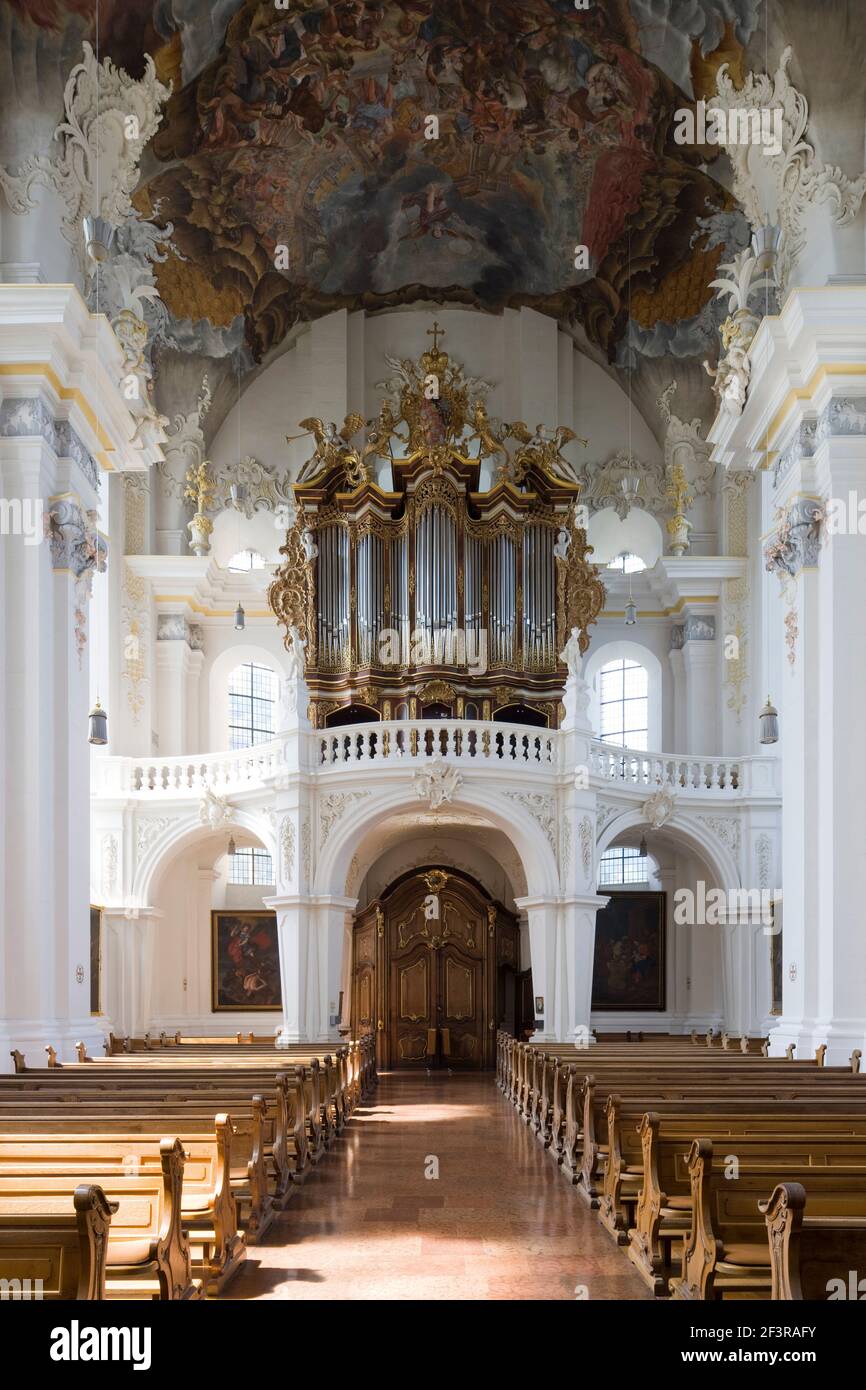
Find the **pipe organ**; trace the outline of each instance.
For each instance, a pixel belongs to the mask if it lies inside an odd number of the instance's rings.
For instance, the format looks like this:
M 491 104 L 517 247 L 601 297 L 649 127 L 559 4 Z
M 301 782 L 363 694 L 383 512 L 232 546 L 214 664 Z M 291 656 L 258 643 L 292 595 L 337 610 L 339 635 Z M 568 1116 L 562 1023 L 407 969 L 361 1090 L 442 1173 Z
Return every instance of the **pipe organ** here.
M 316 449 L 294 485 L 296 516 L 281 552 L 285 558 L 268 595 L 277 618 L 304 641 L 312 721 L 318 726 L 425 714 L 557 725 L 565 671 L 558 655 L 576 626 L 583 651 L 605 595 L 576 513 L 580 487 L 561 448 L 575 437 L 569 429 L 530 431 L 522 422 L 493 427 L 483 402 L 484 384 L 468 380 L 435 340 L 417 363 L 388 359 L 396 373 L 378 418 L 368 422 L 365 444 L 352 443 L 364 421 L 349 415 L 341 431 L 316 419 L 301 422 L 315 437 Z

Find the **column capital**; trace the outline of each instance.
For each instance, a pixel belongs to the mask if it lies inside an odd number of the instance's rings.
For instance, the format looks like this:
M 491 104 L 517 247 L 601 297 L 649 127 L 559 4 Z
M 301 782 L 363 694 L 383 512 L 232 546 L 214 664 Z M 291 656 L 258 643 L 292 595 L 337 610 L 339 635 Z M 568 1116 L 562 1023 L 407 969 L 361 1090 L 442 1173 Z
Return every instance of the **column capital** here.
M 565 908 L 575 908 L 596 911 L 607 906 L 610 900 L 609 896 L 594 894 L 565 894 L 559 900 L 559 904 Z

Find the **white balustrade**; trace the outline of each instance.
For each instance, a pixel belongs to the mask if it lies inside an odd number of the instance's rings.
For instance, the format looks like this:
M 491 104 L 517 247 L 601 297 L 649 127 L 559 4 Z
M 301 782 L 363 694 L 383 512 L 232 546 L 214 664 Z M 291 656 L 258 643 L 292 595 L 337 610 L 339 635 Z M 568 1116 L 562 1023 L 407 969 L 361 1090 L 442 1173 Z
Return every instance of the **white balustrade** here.
M 421 719 L 349 725 L 302 734 L 301 754 L 308 769 L 321 777 L 362 768 L 416 766 L 438 757 L 466 768 L 529 768 L 557 775 L 570 772 L 560 761 L 565 737 L 562 731 L 486 721 Z M 167 759 L 97 756 L 93 763 L 93 795 L 97 798 L 127 797 L 199 799 L 208 788 L 217 795 L 264 789 L 274 776 L 292 771 L 286 757 L 287 741 L 277 738 L 251 749 Z M 592 740 L 589 757 L 590 785 L 648 796 L 663 786 L 682 796 L 740 799 L 751 796 L 779 796 L 777 759 L 753 755 L 740 758 L 651 753 Z
M 204 755 L 192 755 L 168 759 L 140 759 L 125 757 L 99 756 L 93 762 L 92 791 L 96 797 L 124 796 L 139 793 L 183 797 L 201 797 L 208 788 L 216 794 L 248 788 L 257 789 L 284 767 L 284 746 L 282 740 L 273 740 L 251 749 Z
M 460 763 L 523 765 L 551 767 L 555 764 L 557 732 L 527 726 L 476 721 L 416 720 L 380 722 L 366 725 L 343 726 L 317 734 L 319 751 L 318 762 L 323 769 L 368 764 L 421 763 L 436 756 Z

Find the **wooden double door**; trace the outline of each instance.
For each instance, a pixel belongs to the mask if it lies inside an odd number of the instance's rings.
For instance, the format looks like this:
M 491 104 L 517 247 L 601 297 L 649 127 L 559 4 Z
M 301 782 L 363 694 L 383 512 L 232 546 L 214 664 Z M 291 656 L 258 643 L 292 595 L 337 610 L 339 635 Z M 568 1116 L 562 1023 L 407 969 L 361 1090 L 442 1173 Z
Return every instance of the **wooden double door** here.
M 450 1067 L 454 1069 L 477 1069 L 494 1065 L 495 1031 L 503 1016 L 509 991 L 507 975 L 517 972 L 518 934 L 516 921 L 467 876 L 433 866 L 406 875 L 356 919 L 353 977 L 353 1017 L 356 1029 L 376 1028 L 379 1062 L 382 1067 Z

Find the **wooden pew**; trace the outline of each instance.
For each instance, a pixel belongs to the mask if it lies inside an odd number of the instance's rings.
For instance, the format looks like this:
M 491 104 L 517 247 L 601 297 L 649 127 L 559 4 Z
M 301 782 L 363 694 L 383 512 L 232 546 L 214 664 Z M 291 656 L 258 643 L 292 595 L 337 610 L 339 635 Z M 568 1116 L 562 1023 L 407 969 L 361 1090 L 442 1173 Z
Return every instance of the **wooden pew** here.
M 842 1216 L 806 1216 L 807 1194 L 805 1187 L 799 1182 L 783 1182 L 775 1189 L 769 1199 L 758 1204 L 766 1220 L 771 1264 L 771 1300 L 778 1301 L 860 1300 L 866 1292 L 866 1280 L 862 1276 L 866 1266 L 866 1215 L 849 1213 Z
M 347 1049 L 341 1051 L 334 1057 L 326 1053 L 321 1060 L 308 1052 L 287 1055 L 285 1051 L 258 1054 L 202 1048 L 191 1052 L 181 1049 L 160 1050 L 149 1053 L 123 1054 L 95 1060 L 81 1050 L 79 1060 L 93 1068 L 94 1074 L 107 1068 L 121 1068 L 126 1075 L 144 1075 L 144 1068 L 151 1068 L 155 1076 L 184 1067 L 201 1070 L 207 1073 L 225 1072 L 235 1076 L 241 1071 L 269 1074 L 294 1071 L 305 1090 L 306 1130 L 309 1141 L 308 1152 L 301 1150 L 300 1161 L 294 1165 L 299 1174 L 308 1162 L 315 1163 L 337 1134 L 341 1132 L 356 1102 L 357 1083 Z M 17 1074 L 40 1075 L 42 1069 L 27 1068 L 21 1065 Z
M 168 1095 L 184 1108 L 190 1101 L 205 1102 L 211 1112 L 228 1111 L 234 1116 L 249 1116 L 254 1093 L 272 1106 L 273 1143 L 265 1152 L 273 1171 L 273 1201 L 280 1210 L 288 1201 L 308 1162 L 307 1126 L 305 1120 L 306 1071 L 283 1064 L 280 1068 L 212 1064 L 128 1063 L 119 1068 L 99 1062 L 44 1069 L 28 1069 L 13 1076 L 0 1076 L 0 1118 L 5 1100 L 25 1096 L 33 1106 L 59 1099 L 73 1103 L 89 1097 L 109 1096 L 116 1098 L 131 1096 L 161 1104 Z
M 804 1092 L 802 1101 L 769 1102 L 738 1099 L 730 1101 L 715 1098 L 684 1101 L 658 1101 L 659 1113 L 644 1113 L 645 1095 L 625 1102 L 619 1094 L 610 1093 L 603 1104 L 607 1125 L 607 1148 L 599 1206 L 599 1220 L 623 1244 L 628 1243 L 624 1234 L 634 1223 L 627 1220 L 639 1192 L 648 1190 L 644 1177 L 663 1184 L 657 1191 L 668 1195 L 689 1193 L 689 1185 L 682 1173 L 669 1166 L 670 1154 L 660 1149 L 661 1142 L 692 1136 L 688 1129 L 692 1122 L 699 1128 L 718 1120 L 721 1133 L 740 1133 L 750 1125 L 755 1134 L 764 1134 L 771 1126 L 787 1124 L 792 1129 L 851 1137 L 866 1134 L 866 1106 L 837 1116 L 818 1099 L 809 1101 Z
M 214 1114 L 230 1101 L 231 1125 L 230 1178 L 248 1245 L 260 1240 L 291 1193 L 291 1176 L 281 1155 L 284 1149 L 282 1109 L 260 1095 L 250 1095 L 246 1089 L 232 1093 L 221 1087 L 213 1095 L 205 1091 L 124 1089 L 116 1085 L 108 1090 L 85 1088 L 66 1082 L 51 1090 L 11 1093 L 0 1077 L 0 1132 L 9 1134 L 36 1129 L 101 1133 L 119 1126 L 123 1132 L 148 1133 L 157 1140 L 168 1131 L 213 1135 Z
M 781 1181 L 809 1183 L 810 1205 L 820 1217 L 866 1216 L 866 1163 L 847 1165 L 841 1163 L 821 1168 L 789 1159 L 777 1135 L 777 1156 L 763 1169 L 757 1166 L 740 1171 L 739 1177 L 725 1177 L 724 1162 L 714 1161 L 713 1142 L 700 1136 L 693 1141 L 688 1156 L 692 1203 L 690 1228 L 684 1249 L 681 1276 L 671 1280 L 671 1297 L 681 1301 L 709 1300 L 746 1295 L 769 1297 L 772 1289 L 771 1258 L 765 1215 L 760 1208 Z
M 193 1272 L 204 1280 L 207 1293 L 222 1293 L 246 1257 L 246 1245 L 238 1230 L 236 1203 L 231 1191 L 231 1120 L 227 1114 L 216 1115 L 211 1135 L 172 1131 L 183 1148 L 185 1158 L 180 1219 L 190 1234 Z M 75 1175 L 84 1172 L 101 1180 L 108 1174 L 159 1172 L 161 1167 L 160 1139 L 149 1135 L 113 1132 L 76 1134 L 62 1133 L 0 1134 L 0 1177 L 46 1173 Z
M 52 1301 L 101 1300 L 105 1298 L 106 1258 L 111 1217 L 118 1205 L 109 1201 L 100 1186 L 83 1183 L 75 1187 L 70 1200 L 68 1193 L 40 1205 L 40 1210 L 0 1210 L 0 1274 L 5 1298 Z
M 828 1103 L 842 1102 L 843 1106 L 866 1103 L 865 1079 L 845 1071 L 842 1078 L 816 1068 L 810 1076 L 804 1073 L 793 1079 L 785 1061 L 775 1068 L 770 1061 L 760 1061 L 760 1070 L 740 1069 L 732 1062 L 733 1070 L 714 1073 L 696 1069 L 657 1069 L 655 1077 L 633 1074 L 624 1085 L 617 1085 L 625 1080 L 621 1072 L 608 1072 L 606 1080 L 593 1075 L 584 1078 L 582 1090 L 583 1126 L 577 1141 L 581 1154 L 579 1171 L 571 1170 L 572 1181 L 578 1183 L 580 1194 L 593 1206 L 597 1205 L 607 1154 L 607 1126 L 603 1111 L 607 1096 L 613 1091 L 641 1107 L 656 1108 L 656 1100 L 703 1100 L 721 1105 L 725 1103 L 725 1094 L 734 1093 L 742 1100 L 795 1103 L 802 1099 L 819 1099 Z
M 110 1100 L 102 1098 L 66 1104 L 43 1104 L 37 1107 L 22 1103 L 4 1102 L 0 1107 L 0 1132 L 9 1139 L 35 1132 L 58 1135 L 126 1134 L 155 1142 L 167 1131 L 206 1139 L 214 1133 L 213 1106 L 191 1102 L 182 1107 L 147 1101 Z M 270 1227 L 278 1213 L 273 1194 L 275 1180 L 267 1155 L 273 1126 L 264 1097 L 253 1097 L 248 1116 L 231 1115 L 230 1156 L 230 1188 L 246 1245 L 257 1244 Z
M 106 1173 L 99 1182 L 108 1202 L 117 1204 L 107 1233 L 105 1290 L 108 1298 L 184 1301 L 202 1298 L 202 1283 L 192 1278 L 189 1247 L 181 1222 L 181 1209 L 184 1156 L 179 1141 L 165 1138 L 160 1143 L 160 1171 L 138 1173 L 118 1172 Z M 54 1213 L 67 1208 L 86 1176 L 42 1171 L 21 1176 L 0 1176 L 0 1221 L 7 1216 L 27 1217 L 38 1212 Z
M 169 1037 L 162 1033 L 157 1041 L 147 1036 L 143 1039 L 119 1038 L 111 1033 L 105 1046 L 108 1056 L 152 1055 L 171 1050 L 173 1055 L 195 1055 L 204 1054 L 229 1056 L 233 1054 L 267 1056 L 275 1055 L 309 1061 L 316 1057 L 323 1060 L 324 1049 L 318 1051 L 306 1044 L 278 1044 L 275 1037 L 238 1034 L 232 1037 L 183 1037 L 179 1034 Z M 371 1093 L 377 1081 L 374 1035 L 368 1034 L 330 1049 L 330 1053 L 340 1058 L 346 1056 L 349 1087 L 354 1103 Z
M 794 1107 L 783 1107 L 780 1113 L 769 1114 L 763 1109 L 748 1114 L 748 1108 L 710 1102 L 704 1107 L 705 1113 L 646 1113 L 638 1126 L 643 1152 L 642 1173 L 636 1180 L 637 1196 L 632 1227 L 627 1230 L 628 1256 L 655 1295 L 666 1296 L 672 1271 L 672 1245 L 686 1238 L 691 1226 L 692 1198 L 687 1158 L 696 1129 L 703 1130 L 707 1138 L 721 1146 L 723 1155 L 735 1155 L 741 1167 L 772 1166 L 781 1152 L 791 1163 L 808 1161 L 826 1166 L 849 1162 L 866 1163 L 866 1117 L 863 1113 L 829 1114 L 805 1101 Z

